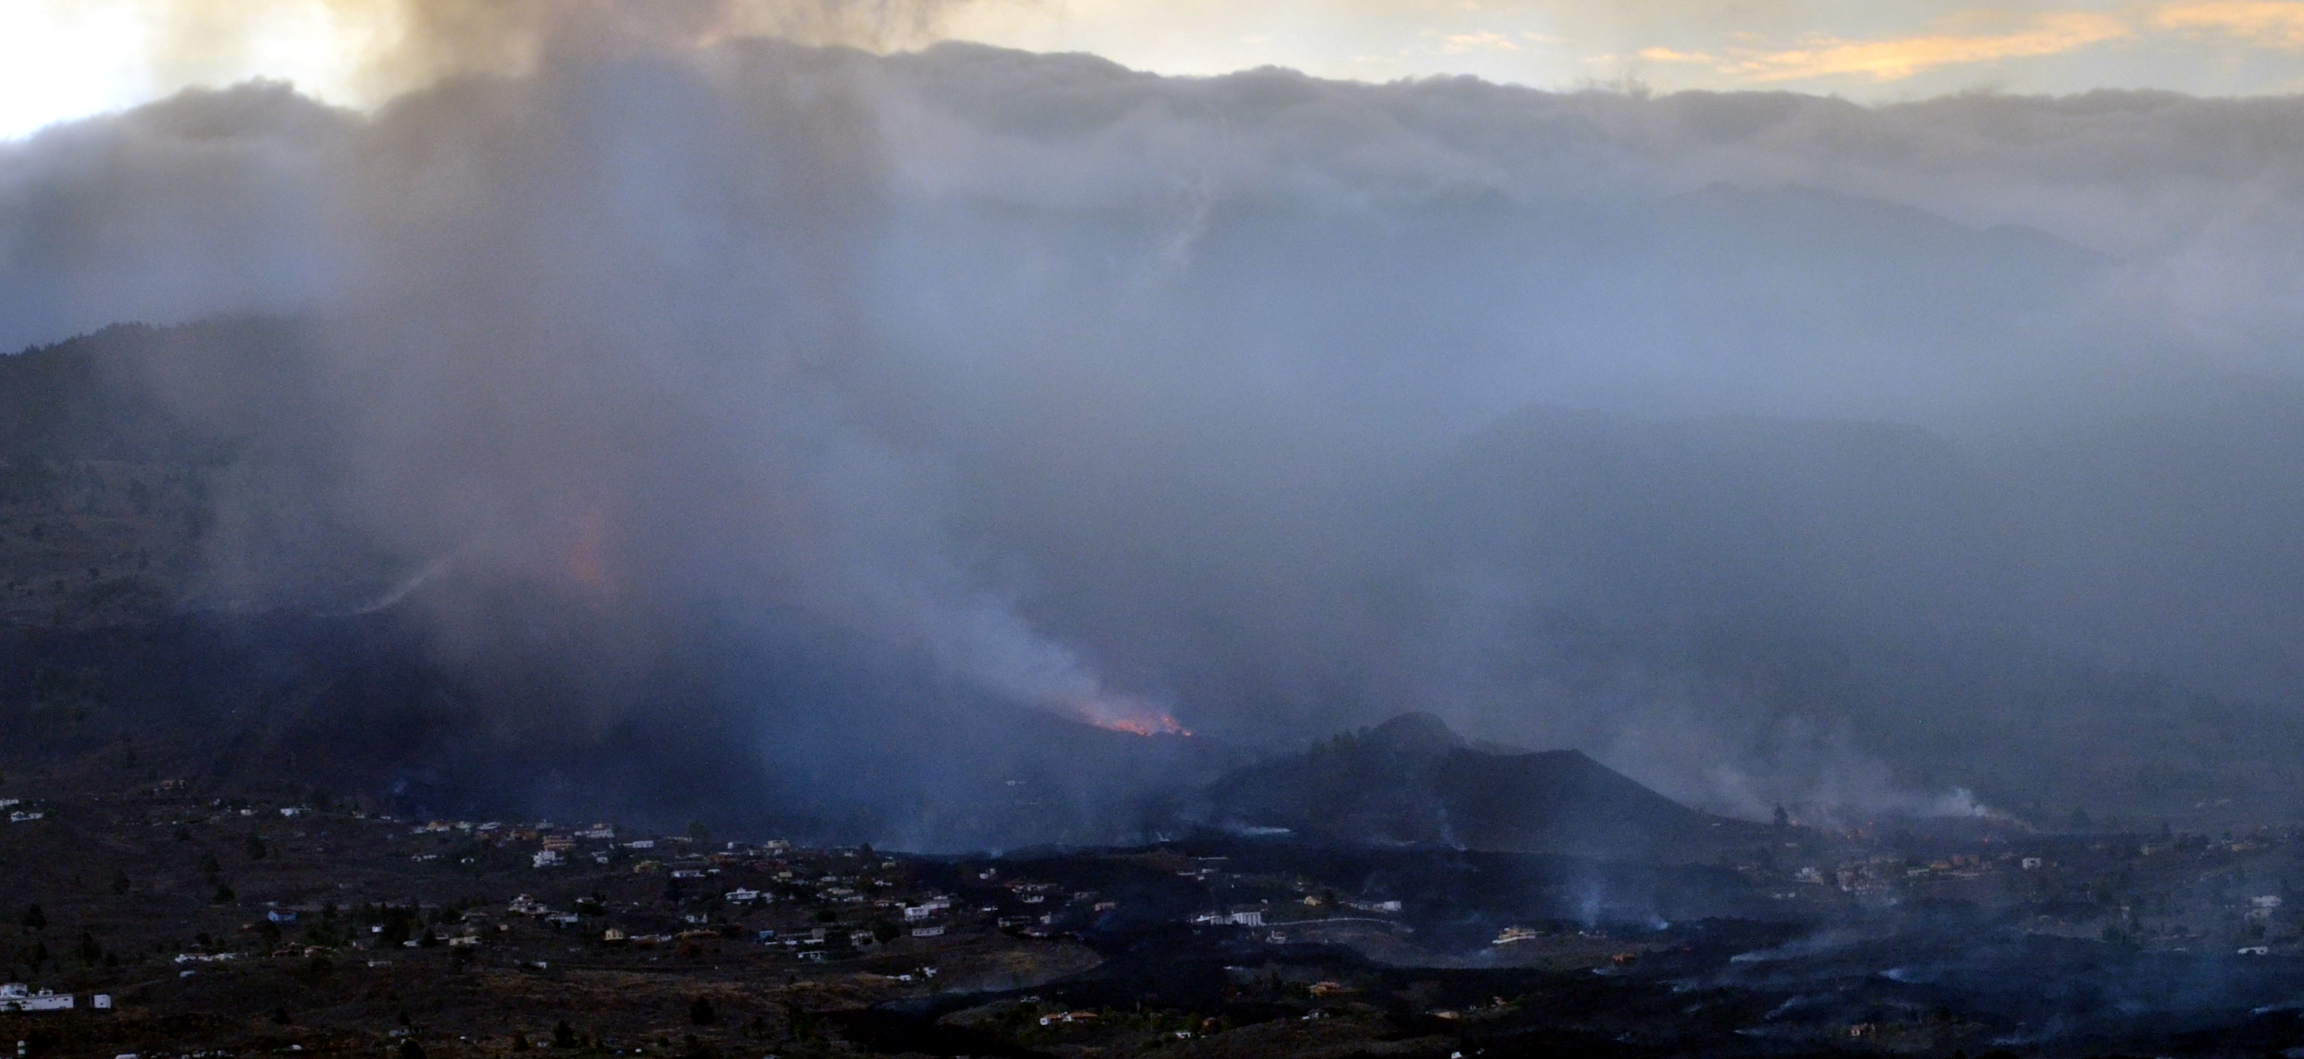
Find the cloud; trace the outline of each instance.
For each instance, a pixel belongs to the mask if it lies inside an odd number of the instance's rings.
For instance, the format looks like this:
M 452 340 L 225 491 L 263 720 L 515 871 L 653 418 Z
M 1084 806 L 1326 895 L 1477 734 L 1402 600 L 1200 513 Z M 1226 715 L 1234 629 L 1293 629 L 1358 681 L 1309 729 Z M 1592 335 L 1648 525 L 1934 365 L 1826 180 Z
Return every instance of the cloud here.
M 3 25 L 73 46 L 71 28 L 99 24 L 107 30 L 102 48 L 71 56 L 73 61 L 136 68 L 111 75 L 141 90 L 234 81 L 257 73 L 320 88 L 333 100 L 369 104 L 459 73 L 526 73 L 555 53 L 627 54 L 636 50 L 689 48 L 735 37 L 769 35 L 806 43 L 880 47 L 918 45 L 933 39 L 943 15 L 965 0 L 19 0 Z M 39 61 L 37 50 L 16 61 Z
M 1714 63 L 1718 61 L 1714 56 L 1701 52 L 1683 52 L 1665 47 L 1650 47 L 1642 49 L 1636 53 L 1640 59 L 1655 62 L 1682 63 Z
M 1441 39 L 1441 52 L 1450 56 L 1482 51 L 1495 52 L 1516 52 L 1521 50 L 1520 45 L 1510 37 L 1500 33 L 1484 30 L 1467 33 L 1444 35 Z
M 2163 5 L 2153 12 L 2152 21 L 2155 26 L 2171 30 L 2212 31 L 2265 46 L 2291 49 L 2304 48 L 2304 3 L 2293 0 L 2194 0 Z
M 1936 35 L 1867 41 L 1821 36 L 1802 47 L 1740 56 L 1721 71 L 1750 82 L 1765 83 L 1835 77 L 1856 77 L 1877 81 L 1901 80 L 1932 68 L 2056 55 L 2135 36 L 2134 30 L 2117 17 L 2089 12 L 2063 12 L 2036 16 L 2026 28 L 1996 35 Z

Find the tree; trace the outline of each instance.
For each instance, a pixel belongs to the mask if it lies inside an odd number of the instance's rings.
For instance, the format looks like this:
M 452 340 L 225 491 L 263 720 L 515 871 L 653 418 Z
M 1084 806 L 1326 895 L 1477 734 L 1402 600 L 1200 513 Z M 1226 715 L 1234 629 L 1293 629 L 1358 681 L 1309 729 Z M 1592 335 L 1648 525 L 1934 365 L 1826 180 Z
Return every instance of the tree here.
M 38 904 L 31 904 L 27 909 L 22 918 L 22 926 L 33 929 L 42 929 L 48 924 L 44 913 Z
M 398 1049 L 398 1059 L 426 1059 L 426 1052 L 412 1037 L 403 1040 Z
M 111 884 L 112 892 L 116 895 L 124 895 L 128 893 L 131 887 L 131 882 L 124 870 L 117 870 Z
M 699 1026 L 710 1025 L 716 1021 L 716 1013 L 712 1004 L 708 997 L 699 995 L 695 998 L 690 1006 L 689 1013 L 692 1023 Z
M 252 832 L 248 837 L 246 844 L 246 852 L 251 859 L 260 860 L 265 858 L 268 851 L 260 835 Z
M 557 1048 L 567 1049 L 576 1047 L 578 1043 L 577 1035 L 568 1022 L 563 1020 L 556 1023 L 553 1032 L 553 1045 Z
M 708 846 L 713 845 L 713 835 L 707 826 L 700 820 L 692 820 L 687 827 L 687 835 L 699 845 Z

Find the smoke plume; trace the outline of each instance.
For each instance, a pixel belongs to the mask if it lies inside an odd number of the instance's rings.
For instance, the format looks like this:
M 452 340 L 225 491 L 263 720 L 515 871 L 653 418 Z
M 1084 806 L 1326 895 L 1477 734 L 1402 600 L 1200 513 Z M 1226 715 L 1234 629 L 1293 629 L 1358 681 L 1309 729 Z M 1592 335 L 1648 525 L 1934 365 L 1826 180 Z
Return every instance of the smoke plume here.
M 324 106 L 275 83 L 194 92 L 0 146 L 0 343 L 47 343 L 123 320 L 287 319 L 278 355 L 136 357 L 122 377 L 245 450 L 226 483 L 197 607 L 420 611 L 442 657 L 580 675 L 500 723 L 599 734 L 653 701 L 650 682 L 712 645 L 752 658 L 703 695 L 769 756 L 899 730 L 935 757 L 938 726 L 997 702 L 1109 723 L 1281 742 L 1421 708 L 1492 740 L 1582 747 L 1673 794 L 1737 812 L 1806 799 L 1897 806 L 1963 786 L 1997 799 L 2074 797 L 2157 752 L 2119 733 L 2168 701 L 2103 692 L 2122 672 L 2239 703 L 2291 703 L 2304 685 L 2304 569 L 2294 559 L 2304 261 L 2304 102 L 2111 93 L 2057 99 L 1966 96 L 1875 109 L 1789 94 L 1550 94 L 1459 79 L 1352 85 L 1267 69 L 1207 80 L 1151 77 L 1084 56 L 1039 56 L 952 44 L 881 56 L 840 44 L 901 42 L 933 28 L 932 5 L 408 1 L 399 78 L 426 83 L 368 114 Z M 2033 738 L 2053 718 L 2065 772 L 2022 775 L 2033 750 L 1964 754 L 1958 733 Z M 883 682 L 830 695 L 798 673 L 835 654 Z

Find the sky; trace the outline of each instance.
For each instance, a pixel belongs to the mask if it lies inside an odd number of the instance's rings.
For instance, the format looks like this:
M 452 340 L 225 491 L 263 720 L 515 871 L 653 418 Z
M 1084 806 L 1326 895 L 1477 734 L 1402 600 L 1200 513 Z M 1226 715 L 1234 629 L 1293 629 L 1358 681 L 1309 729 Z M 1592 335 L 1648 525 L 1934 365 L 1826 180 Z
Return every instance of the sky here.
M 1254 4 L 1207 0 L 967 0 L 938 5 L 869 42 L 884 49 L 955 39 L 1044 52 L 1087 52 L 1158 74 L 1210 75 L 1275 64 L 1326 78 L 1377 81 L 1457 74 L 1546 89 L 1610 86 L 1658 91 L 1777 89 L 1887 103 L 1969 91 L 2066 95 L 2098 88 L 2155 88 L 2203 96 L 2304 93 L 2304 0 L 2154 0 L 2074 3 L 2025 0 L 1984 7 L 1962 0 L 1912 0 L 1863 4 L 1809 0 L 1277 0 Z M 434 0 L 239 0 L 0 0 L 0 136 L 19 136 L 56 121 L 133 106 L 190 86 L 218 86 L 257 77 L 288 80 L 309 94 L 339 104 L 371 105 L 438 72 L 438 66 L 397 62 L 412 10 Z

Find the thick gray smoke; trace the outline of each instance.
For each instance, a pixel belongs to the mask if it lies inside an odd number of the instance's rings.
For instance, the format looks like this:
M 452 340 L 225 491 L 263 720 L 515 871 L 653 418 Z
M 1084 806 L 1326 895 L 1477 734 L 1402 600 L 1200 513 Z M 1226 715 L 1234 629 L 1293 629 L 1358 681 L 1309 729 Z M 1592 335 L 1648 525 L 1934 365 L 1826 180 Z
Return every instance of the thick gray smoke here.
M 592 693 L 550 715 L 602 727 L 637 700 L 625 683 L 684 648 L 669 614 L 783 615 L 924 660 L 928 698 L 1005 701 L 1108 721 L 1171 713 L 1194 730 L 1280 741 L 1422 708 L 1489 740 L 1582 747 L 1673 794 L 1743 812 L 1790 800 L 1924 808 L 1955 785 L 2050 801 L 2137 779 L 2161 749 L 2121 734 L 2191 691 L 2280 705 L 2304 691 L 2300 355 L 2304 324 L 2304 102 L 2107 93 L 2059 100 L 1970 96 L 1873 109 L 1798 95 L 1555 95 L 1458 79 L 1362 86 L 1266 70 L 1207 80 L 1148 77 L 1097 60 L 949 45 L 889 56 L 695 32 L 621 48 L 535 48 L 523 73 L 455 77 L 366 115 L 322 107 L 277 84 L 195 93 L 0 146 L 0 345 L 52 341 L 110 323 L 256 314 L 293 318 L 312 355 L 236 365 L 157 359 L 134 374 L 183 413 L 270 446 L 212 537 L 206 606 L 422 606 L 452 655 L 537 635 L 578 656 Z M 2066 779 L 2020 773 L 2040 753 L 1962 749 L 2012 732 L 2059 740 Z

